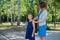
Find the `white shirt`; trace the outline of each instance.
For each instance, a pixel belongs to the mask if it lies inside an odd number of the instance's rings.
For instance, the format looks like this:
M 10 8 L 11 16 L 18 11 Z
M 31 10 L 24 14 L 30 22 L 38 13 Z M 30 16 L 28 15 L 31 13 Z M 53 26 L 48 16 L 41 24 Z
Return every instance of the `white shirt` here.
M 44 10 L 39 17 L 39 21 L 38 19 L 39 22 L 39 26 L 46 25 L 46 21 L 47 15 L 47 13 L 48 15 L 47 10 Z M 41 11 L 40 9 L 39 13 Z

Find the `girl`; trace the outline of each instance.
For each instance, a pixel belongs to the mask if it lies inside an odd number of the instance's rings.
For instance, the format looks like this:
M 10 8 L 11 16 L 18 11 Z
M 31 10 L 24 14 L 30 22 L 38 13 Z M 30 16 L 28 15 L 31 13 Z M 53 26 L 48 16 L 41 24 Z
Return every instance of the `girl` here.
M 41 2 L 40 5 L 40 10 L 38 14 L 38 18 L 37 16 L 34 20 L 38 19 L 38 21 L 37 21 L 39 24 L 39 30 L 38 34 L 41 39 L 42 40 L 46 40 L 46 19 L 47 15 L 46 4 L 45 2 Z
M 35 40 L 35 23 L 34 23 L 32 14 L 28 14 L 28 21 L 29 19 L 28 23 L 26 32 L 26 36 L 25 39 L 34 40 Z

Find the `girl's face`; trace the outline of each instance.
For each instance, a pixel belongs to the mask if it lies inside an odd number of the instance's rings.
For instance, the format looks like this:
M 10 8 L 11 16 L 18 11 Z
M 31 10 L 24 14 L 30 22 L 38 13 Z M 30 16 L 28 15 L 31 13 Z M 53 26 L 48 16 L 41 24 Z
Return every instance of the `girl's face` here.
M 28 14 L 28 19 L 31 20 L 33 19 L 31 18 L 33 18 L 31 14 Z

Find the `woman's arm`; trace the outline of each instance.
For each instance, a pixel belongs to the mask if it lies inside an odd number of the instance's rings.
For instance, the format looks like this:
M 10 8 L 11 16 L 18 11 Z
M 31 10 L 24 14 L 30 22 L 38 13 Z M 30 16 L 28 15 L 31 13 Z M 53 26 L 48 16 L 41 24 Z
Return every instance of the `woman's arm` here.
M 35 22 L 33 21 L 32 23 L 33 27 L 32 38 L 34 36 L 35 30 Z
M 32 20 L 38 20 L 38 17 L 36 17 Z
M 38 19 L 37 21 L 33 21 L 36 23 L 39 23 Z
M 33 19 L 35 23 L 38 23 L 38 17 L 36 17 Z

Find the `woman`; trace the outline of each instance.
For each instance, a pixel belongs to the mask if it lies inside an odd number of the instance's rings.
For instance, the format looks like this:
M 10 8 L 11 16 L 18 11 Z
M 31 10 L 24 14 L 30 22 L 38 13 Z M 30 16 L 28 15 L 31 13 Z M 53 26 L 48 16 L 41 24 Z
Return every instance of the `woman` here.
M 37 23 L 39 24 L 39 30 L 38 34 L 41 39 L 42 40 L 46 40 L 46 18 L 48 13 L 47 12 L 46 7 L 46 3 L 45 2 L 41 2 L 40 5 L 40 10 L 38 14 L 38 17 L 34 18 L 34 20 L 38 19 Z

